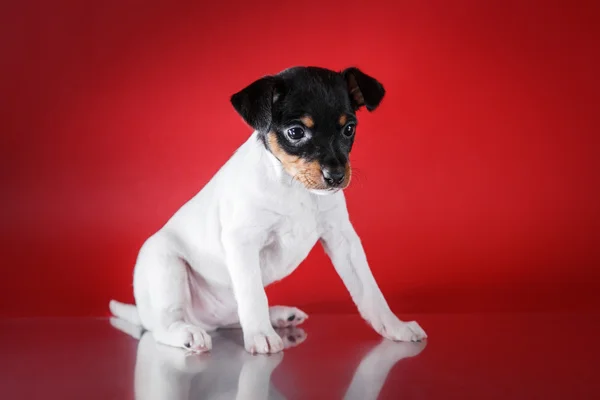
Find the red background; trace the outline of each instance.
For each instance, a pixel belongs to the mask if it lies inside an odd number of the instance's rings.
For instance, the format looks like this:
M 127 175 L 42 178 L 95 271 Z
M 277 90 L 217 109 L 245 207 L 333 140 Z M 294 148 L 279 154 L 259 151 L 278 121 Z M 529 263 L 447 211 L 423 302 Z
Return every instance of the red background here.
M 599 34 L 597 7 L 582 2 L 484 1 L 367 2 L 349 1 L 236 2 L 62 1 L 30 1 L 3 4 L 0 21 L 1 235 L 0 315 L 106 315 L 109 298 L 132 301 L 132 271 L 139 245 L 206 183 L 250 133 L 229 103 L 229 96 L 258 77 L 295 65 L 316 65 L 337 69 L 355 65 L 384 82 L 388 94 L 376 113 L 360 112 L 361 125 L 352 159 L 356 177 L 347 194 L 352 219 L 363 240 L 374 274 L 397 312 L 412 312 L 589 308 L 598 306 L 600 251 Z M 319 246 L 291 277 L 269 288 L 270 302 L 304 306 L 308 311 L 352 309 L 346 292 Z

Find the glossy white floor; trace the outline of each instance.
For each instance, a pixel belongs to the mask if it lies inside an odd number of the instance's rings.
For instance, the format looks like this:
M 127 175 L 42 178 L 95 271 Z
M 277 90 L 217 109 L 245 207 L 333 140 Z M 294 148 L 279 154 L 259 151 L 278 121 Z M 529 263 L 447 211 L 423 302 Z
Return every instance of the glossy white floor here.
M 312 315 L 301 329 L 279 331 L 288 347 L 284 353 L 268 356 L 251 356 L 242 349 L 240 331 L 232 330 L 213 334 L 213 352 L 193 356 L 180 350 L 156 344 L 148 332 L 138 340 L 139 332 L 119 320 L 99 319 L 13 319 L 0 321 L 0 396 L 4 399 L 266 399 L 500 399 L 600 399 L 599 358 L 600 314 L 580 314 L 471 314 L 410 316 L 421 323 L 430 336 L 428 342 L 418 344 L 396 343 L 381 339 L 356 315 Z

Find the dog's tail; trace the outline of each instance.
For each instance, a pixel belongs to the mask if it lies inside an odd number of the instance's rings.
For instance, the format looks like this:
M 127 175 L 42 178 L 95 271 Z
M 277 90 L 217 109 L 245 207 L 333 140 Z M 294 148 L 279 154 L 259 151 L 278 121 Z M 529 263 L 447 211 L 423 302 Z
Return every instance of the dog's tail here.
M 126 321 L 132 324 L 140 326 L 142 325 L 137 309 L 136 305 L 122 303 L 112 299 L 109 303 L 109 308 L 112 314 L 117 317 Z

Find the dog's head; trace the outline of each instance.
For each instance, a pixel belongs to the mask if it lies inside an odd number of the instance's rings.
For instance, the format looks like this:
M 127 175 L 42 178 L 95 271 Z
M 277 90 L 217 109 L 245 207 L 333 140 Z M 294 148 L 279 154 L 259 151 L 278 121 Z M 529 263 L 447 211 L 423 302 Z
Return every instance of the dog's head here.
M 370 112 L 377 108 L 384 96 L 385 91 L 381 83 L 354 67 L 338 72 L 316 67 L 295 67 L 257 80 L 231 97 L 231 103 L 247 124 L 256 130 L 267 149 L 280 161 L 285 171 L 311 191 L 319 193 L 332 193 L 348 186 L 351 176 L 349 156 L 355 137 L 357 124 L 356 111 L 365 106 Z

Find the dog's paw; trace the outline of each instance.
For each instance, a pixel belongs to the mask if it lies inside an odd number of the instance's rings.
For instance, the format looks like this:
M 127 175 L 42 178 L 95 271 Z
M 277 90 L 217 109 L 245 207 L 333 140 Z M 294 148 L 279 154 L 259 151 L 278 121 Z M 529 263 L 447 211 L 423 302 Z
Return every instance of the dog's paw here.
M 186 349 L 193 352 L 204 352 L 209 351 L 212 347 L 212 341 L 210 335 L 201 328 L 184 322 L 176 322 L 166 330 L 157 330 L 154 335 L 158 342 L 169 345 Z
M 297 326 L 301 324 L 307 319 L 308 319 L 308 315 L 298 308 L 285 306 L 273 306 L 269 308 L 271 324 L 275 327 L 280 328 L 288 327 Z
M 284 344 L 282 338 L 277 334 L 273 328 L 270 329 L 263 332 L 251 332 L 247 334 L 244 334 L 244 339 L 245 349 L 252 354 L 268 354 L 281 352 L 284 348 Z
M 414 357 L 420 354 L 424 350 L 427 345 L 427 341 L 412 342 L 396 341 L 388 340 L 387 338 L 383 338 L 380 343 L 371 350 L 370 354 L 372 354 L 375 359 L 384 361 L 386 363 L 394 364 L 402 359 Z
M 212 347 L 212 340 L 210 336 L 207 332 L 202 329 L 192 325 L 189 325 L 186 329 L 187 333 L 187 337 L 184 343 L 184 347 L 191 350 L 196 352 L 200 352 L 209 351 Z
M 416 321 L 405 322 L 400 320 L 393 314 L 383 318 L 369 321 L 375 331 L 384 337 L 394 341 L 413 342 L 418 342 L 427 338 L 427 334 Z
M 277 332 L 282 339 L 284 345 L 284 349 L 286 349 L 297 346 L 306 340 L 307 335 L 303 329 L 294 327 L 290 327 L 288 328 L 278 329 Z

